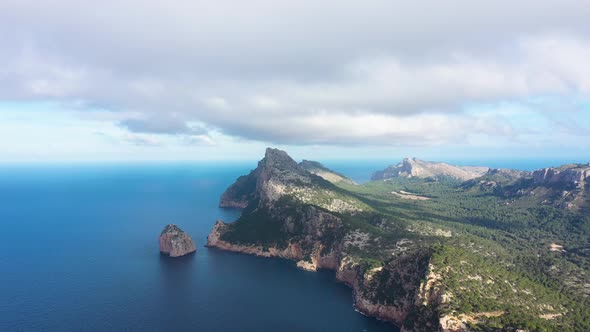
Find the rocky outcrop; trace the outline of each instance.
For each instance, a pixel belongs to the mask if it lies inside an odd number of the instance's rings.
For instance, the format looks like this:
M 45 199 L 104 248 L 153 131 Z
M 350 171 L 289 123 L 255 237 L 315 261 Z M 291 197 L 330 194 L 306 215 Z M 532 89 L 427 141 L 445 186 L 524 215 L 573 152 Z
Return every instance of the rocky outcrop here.
M 220 207 L 242 208 L 260 206 L 270 207 L 278 200 L 285 196 L 290 196 L 306 204 L 313 204 L 334 212 L 357 211 L 362 210 L 362 203 L 353 199 L 344 200 L 337 195 L 338 188 L 320 176 L 311 173 L 296 162 L 285 152 L 277 149 L 268 148 L 263 159 L 259 162 L 257 167 L 247 175 L 241 177 L 222 194 L 220 201 Z
M 469 190 L 476 189 L 506 199 L 505 204 L 509 205 L 518 200 L 523 199 L 541 205 L 546 205 L 573 211 L 580 211 L 588 206 L 590 202 L 589 190 L 590 170 L 590 164 L 571 164 L 558 167 L 545 168 L 530 172 L 505 169 L 491 169 L 483 176 L 463 183 L 462 187 Z
M 590 178 L 590 165 L 578 165 L 568 165 L 557 168 L 544 168 L 533 172 L 533 180 L 535 185 L 559 185 L 576 187 L 580 186 Z
M 537 170 L 532 173 L 532 179 L 519 183 L 519 186 L 515 186 L 516 194 L 520 196 L 526 196 L 542 205 L 551 205 L 558 208 L 576 211 L 588 207 L 590 201 L 588 184 L 590 181 L 590 164 L 570 164 L 559 167 L 555 167 L 545 168 Z
M 402 327 L 409 310 L 405 305 L 382 303 L 373 298 L 380 285 L 374 281 L 378 278 L 380 274 L 385 273 L 382 267 L 366 270 L 366 267 L 354 262 L 353 258 L 347 257 L 343 257 L 336 272 L 336 279 L 352 288 L 353 294 L 354 307 L 363 314 L 394 323 L 394 324 Z
M 192 253 L 196 251 L 195 245 L 191 237 L 188 235 L 177 226 L 173 224 L 168 224 L 161 233 L 159 240 L 159 246 L 161 254 L 166 254 L 172 257 L 178 257 L 186 255 Z
M 409 178 L 413 177 L 424 178 L 437 178 L 448 177 L 463 181 L 470 180 L 484 175 L 489 169 L 488 167 L 466 166 L 457 166 L 439 162 L 433 162 L 425 161 L 414 158 L 405 158 L 402 162 L 396 165 L 391 165 L 384 170 L 375 172 L 372 177 L 372 180 L 384 180 L 397 177 L 404 177 Z
M 228 207 L 245 208 L 248 204 L 259 201 L 266 203 L 272 203 L 282 196 L 287 185 L 293 185 L 297 187 L 307 187 L 313 184 L 312 174 L 306 171 L 293 160 L 286 152 L 276 149 L 268 148 L 263 159 L 259 161 L 257 168 L 250 172 L 248 175 L 242 176 L 223 193 L 220 200 L 220 207 Z

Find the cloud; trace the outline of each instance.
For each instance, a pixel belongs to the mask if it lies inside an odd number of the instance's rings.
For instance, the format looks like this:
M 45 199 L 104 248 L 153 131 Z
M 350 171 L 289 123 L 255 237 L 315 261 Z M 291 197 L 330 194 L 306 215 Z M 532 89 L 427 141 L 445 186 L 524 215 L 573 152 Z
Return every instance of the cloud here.
M 577 1 L 497 1 L 484 3 L 462 0 L 436 1 L 367 1 L 355 3 L 302 1 L 288 3 L 260 0 L 242 3 L 226 0 L 211 2 L 179 1 L 169 5 L 156 1 L 107 1 L 89 11 L 86 4 L 64 0 L 46 4 L 22 0 L 0 3 L 0 54 L 0 100 L 51 100 L 93 109 L 99 108 L 122 114 L 109 120 L 135 135 L 171 135 L 198 144 L 209 144 L 211 130 L 242 139 L 289 144 L 356 144 L 436 146 L 443 144 L 470 142 L 474 136 L 496 139 L 530 138 L 536 115 L 541 119 L 558 112 L 568 112 L 567 121 L 575 121 L 583 116 L 574 100 L 590 100 L 590 7 Z M 533 100 L 544 100 L 528 123 L 517 119 L 517 114 L 505 111 L 490 116 L 489 108 L 504 102 L 530 107 Z M 552 121 L 556 129 L 565 127 L 558 121 Z
M 158 140 L 150 136 L 133 134 L 130 133 L 124 136 L 124 140 L 132 144 L 140 146 L 160 146 L 162 143 Z
M 185 136 L 182 138 L 182 142 L 184 145 L 191 146 L 214 146 L 217 144 L 216 143 L 210 136 L 206 135 L 193 135 L 191 136 Z
M 168 134 L 173 135 L 197 135 L 205 133 L 205 129 L 195 126 L 190 126 L 182 120 L 174 118 L 166 118 L 161 117 L 157 118 L 136 118 L 126 119 L 119 122 L 119 126 L 125 128 L 131 132 L 138 133 Z

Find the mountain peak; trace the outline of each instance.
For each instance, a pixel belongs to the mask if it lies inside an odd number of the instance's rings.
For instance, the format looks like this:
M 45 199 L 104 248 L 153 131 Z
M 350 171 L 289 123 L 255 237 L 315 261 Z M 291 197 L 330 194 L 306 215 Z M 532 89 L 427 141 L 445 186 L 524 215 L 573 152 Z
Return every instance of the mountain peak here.
M 336 197 L 332 191 L 336 188 L 330 181 L 334 181 L 339 175 L 315 162 L 307 162 L 301 165 L 296 162 L 284 151 L 278 149 L 268 148 L 263 159 L 259 161 L 258 167 L 247 175 L 239 177 L 222 195 L 220 202 L 220 207 L 229 207 L 240 208 L 270 206 L 282 197 L 287 196 L 309 203 L 315 201 L 320 206 L 329 210 L 345 211 L 358 211 L 358 201 L 350 202 L 335 198 L 326 200 L 326 197 Z M 314 166 L 313 172 L 306 169 L 303 165 Z M 341 181 L 346 180 L 353 182 L 342 176 Z
M 265 153 L 265 158 L 286 158 L 284 157 L 290 158 L 290 157 L 285 151 L 275 148 L 267 147 Z
M 267 173 L 269 179 L 272 176 L 276 177 L 294 175 L 300 177 L 309 177 L 309 174 L 293 159 L 283 150 L 272 148 L 267 148 L 263 159 L 259 161 L 257 170 L 263 173 Z
M 284 194 L 283 189 L 289 185 L 298 184 L 304 186 L 309 186 L 313 182 L 312 175 L 305 170 L 283 150 L 271 148 L 267 148 L 265 154 L 264 158 L 259 161 L 257 168 L 252 171 L 248 175 L 238 178 L 236 182 L 227 189 L 222 196 L 220 203 L 220 207 L 227 207 L 246 208 L 250 203 L 257 202 L 268 202 L 276 200 Z

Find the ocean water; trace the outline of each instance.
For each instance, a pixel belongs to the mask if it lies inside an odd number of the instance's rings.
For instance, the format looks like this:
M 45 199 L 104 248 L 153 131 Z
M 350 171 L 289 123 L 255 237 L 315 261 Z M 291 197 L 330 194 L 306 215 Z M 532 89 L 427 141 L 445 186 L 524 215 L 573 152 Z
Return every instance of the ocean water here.
M 217 208 L 219 196 L 237 177 L 255 167 L 255 163 L 218 165 L 213 163 L 185 163 L 181 164 L 91 165 L 0 165 L 0 331 L 303 331 L 398 331 L 394 326 L 354 312 L 350 288 L 335 282 L 334 273 L 327 271 L 312 273 L 298 270 L 292 262 L 248 256 L 204 248 L 206 237 L 216 219 L 235 220 L 239 212 Z M 166 223 L 176 223 L 194 238 L 197 246 L 197 254 L 177 259 L 160 256 L 158 249 L 158 235 Z

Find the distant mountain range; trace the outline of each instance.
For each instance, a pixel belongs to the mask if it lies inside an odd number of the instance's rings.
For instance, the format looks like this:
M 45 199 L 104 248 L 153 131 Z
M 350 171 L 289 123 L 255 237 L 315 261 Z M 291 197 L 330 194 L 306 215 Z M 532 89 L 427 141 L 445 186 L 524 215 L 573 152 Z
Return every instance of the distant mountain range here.
M 371 180 L 389 180 L 400 177 L 407 178 L 416 178 L 438 180 L 447 178 L 465 182 L 463 188 L 477 186 L 483 191 L 506 197 L 514 198 L 527 196 L 536 203 L 544 205 L 552 205 L 560 208 L 571 209 L 578 209 L 583 207 L 590 206 L 590 196 L 588 192 L 590 188 L 586 189 L 586 184 L 590 175 L 590 164 L 570 164 L 557 167 L 544 168 L 531 172 L 509 169 L 493 169 L 482 166 L 458 166 L 440 162 L 425 161 L 414 158 L 405 158 L 402 162 L 388 167 L 384 170 L 375 172 Z
M 336 271 L 336 279 L 353 288 L 355 307 L 363 313 L 389 321 L 409 331 L 590 331 L 590 201 L 590 164 L 567 165 L 530 172 L 482 167 L 468 167 L 410 159 L 375 173 L 371 182 L 355 185 L 350 179 L 314 161 L 295 162 L 286 152 L 269 148 L 255 170 L 240 178 L 223 193 L 219 206 L 243 208 L 242 216 L 232 224 L 217 221 L 208 238 L 208 246 L 265 257 L 279 257 L 295 261 L 304 270 L 328 269 Z
M 391 165 L 384 170 L 375 172 L 372 177 L 372 180 L 384 180 L 396 177 L 403 177 L 434 178 L 449 177 L 464 181 L 476 178 L 485 174 L 489 169 L 488 167 L 466 166 L 459 166 L 451 165 L 446 163 L 425 161 L 414 158 L 405 158 L 403 161 L 396 165 Z

